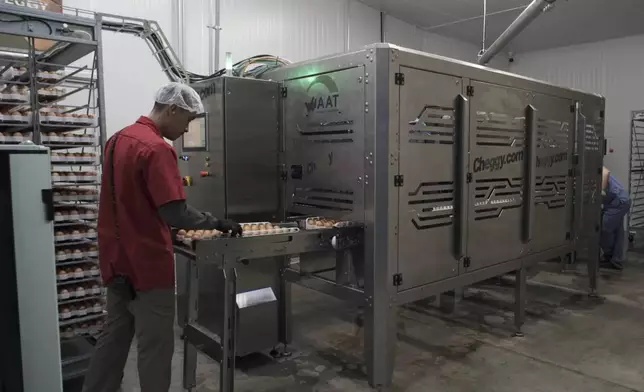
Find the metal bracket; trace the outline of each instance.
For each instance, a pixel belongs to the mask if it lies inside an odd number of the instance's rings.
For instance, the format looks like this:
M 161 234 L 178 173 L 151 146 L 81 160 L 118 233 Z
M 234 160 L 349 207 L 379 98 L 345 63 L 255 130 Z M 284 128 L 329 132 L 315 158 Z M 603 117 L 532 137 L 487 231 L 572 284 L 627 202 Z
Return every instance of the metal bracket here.
M 402 175 L 395 175 L 394 178 L 394 186 L 397 187 L 402 187 L 404 183 L 404 176 Z
M 474 86 L 469 85 L 466 89 L 466 95 L 472 97 L 470 96 L 474 96 Z
M 404 85 L 405 83 L 405 77 L 403 73 L 395 73 L 395 84 L 398 85 Z
M 467 183 L 471 183 L 473 179 L 472 173 L 468 172 L 466 175 L 466 181 Z
M 469 268 L 471 264 L 471 260 L 470 257 L 464 257 L 463 260 L 463 264 L 464 268 Z
M 287 96 L 288 91 L 286 87 L 281 87 L 280 91 L 281 95 L 282 98 L 286 98 Z
M 403 277 L 401 273 L 399 273 L 393 275 L 393 285 L 396 286 L 401 286 L 403 282 Z

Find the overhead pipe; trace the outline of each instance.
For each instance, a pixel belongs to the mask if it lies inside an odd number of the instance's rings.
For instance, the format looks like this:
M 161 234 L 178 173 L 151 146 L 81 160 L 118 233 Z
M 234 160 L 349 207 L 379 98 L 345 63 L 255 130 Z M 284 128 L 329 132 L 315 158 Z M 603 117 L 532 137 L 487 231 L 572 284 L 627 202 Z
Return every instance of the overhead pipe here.
M 550 9 L 556 0 L 533 0 L 524 10 L 496 40 L 488 49 L 482 53 L 478 60 L 479 64 L 484 65 L 488 63 L 493 57 L 506 47 L 508 43 L 514 39 L 519 34 L 534 20 L 542 13 Z

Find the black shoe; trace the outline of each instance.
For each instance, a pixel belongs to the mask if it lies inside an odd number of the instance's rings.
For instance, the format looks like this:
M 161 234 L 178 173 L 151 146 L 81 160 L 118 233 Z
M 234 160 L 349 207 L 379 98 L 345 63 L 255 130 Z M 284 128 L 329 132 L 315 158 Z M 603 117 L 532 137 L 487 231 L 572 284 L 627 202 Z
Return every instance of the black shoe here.
M 612 261 L 603 261 L 600 265 L 599 267 L 603 269 L 610 269 L 614 270 L 621 271 L 623 270 L 623 266 L 621 263 Z

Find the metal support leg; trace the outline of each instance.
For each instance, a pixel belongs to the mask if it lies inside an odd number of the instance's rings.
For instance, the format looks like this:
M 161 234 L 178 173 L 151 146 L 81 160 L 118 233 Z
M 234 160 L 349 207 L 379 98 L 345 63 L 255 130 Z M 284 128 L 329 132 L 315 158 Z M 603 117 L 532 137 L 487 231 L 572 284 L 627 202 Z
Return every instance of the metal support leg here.
M 284 274 L 284 270 L 287 265 L 287 261 L 283 259 L 283 263 L 280 269 L 279 298 L 278 318 L 279 330 L 279 340 L 282 344 L 287 345 L 291 343 L 292 339 L 292 323 L 291 298 L 292 284 L 285 279 Z
M 224 275 L 224 291 L 225 295 L 224 306 L 224 312 L 221 341 L 222 347 L 222 359 L 220 365 L 220 392 L 233 392 L 234 388 L 236 341 L 237 324 L 236 285 L 237 273 L 235 267 L 229 267 L 230 262 L 224 259 L 222 272 Z
M 597 290 L 598 284 L 599 261 L 600 257 L 599 250 L 597 250 L 596 255 L 589 258 L 587 262 L 589 281 L 589 296 L 592 298 L 600 298 Z
M 196 262 L 191 260 L 186 263 L 186 282 L 187 304 L 188 304 L 186 318 L 184 321 L 184 327 L 196 322 L 197 314 L 198 284 Z M 183 341 L 184 346 L 183 359 L 183 385 L 184 389 L 189 390 L 196 387 L 197 348 L 185 337 Z
M 386 298 L 382 298 L 379 305 L 375 306 L 373 301 L 369 301 L 366 308 L 364 323 L 364 345 L 369 384 L 375 388 L 391 385 L 392 382 L 397 338 L 396 330 L 397 326 L 397 306 L 388 302 Z M 375 304 L 378 305 L 378 300 Z
M 525 267 L 521 267 L 519 270 L 515 271 L 516 275 L 515 290 L 515 305 L 514 314 L 515 328 L 515 332 L 514 336 L 519 337 L 523 337 L 522 327 L 525 321 L 526 290 L 527 280 L 527 276 L 526 272 Z

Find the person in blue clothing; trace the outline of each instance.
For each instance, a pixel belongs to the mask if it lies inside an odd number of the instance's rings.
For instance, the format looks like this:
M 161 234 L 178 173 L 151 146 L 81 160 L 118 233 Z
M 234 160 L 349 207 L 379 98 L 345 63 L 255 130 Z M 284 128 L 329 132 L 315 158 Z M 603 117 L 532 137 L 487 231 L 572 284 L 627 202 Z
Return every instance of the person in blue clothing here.
M 624 223 L 624 218 L 629 212 L 631 205 L 631 201 L 628 192 L 620 182 L 612 175 L 608 169 L 604 167 L 602 181 L 603 211 L 603 220 L 600 244 L 603 254 L 603 261 L 600 267 L 620 270 L 623 269 L 624 257 L 624 244 L 625 236 Z

